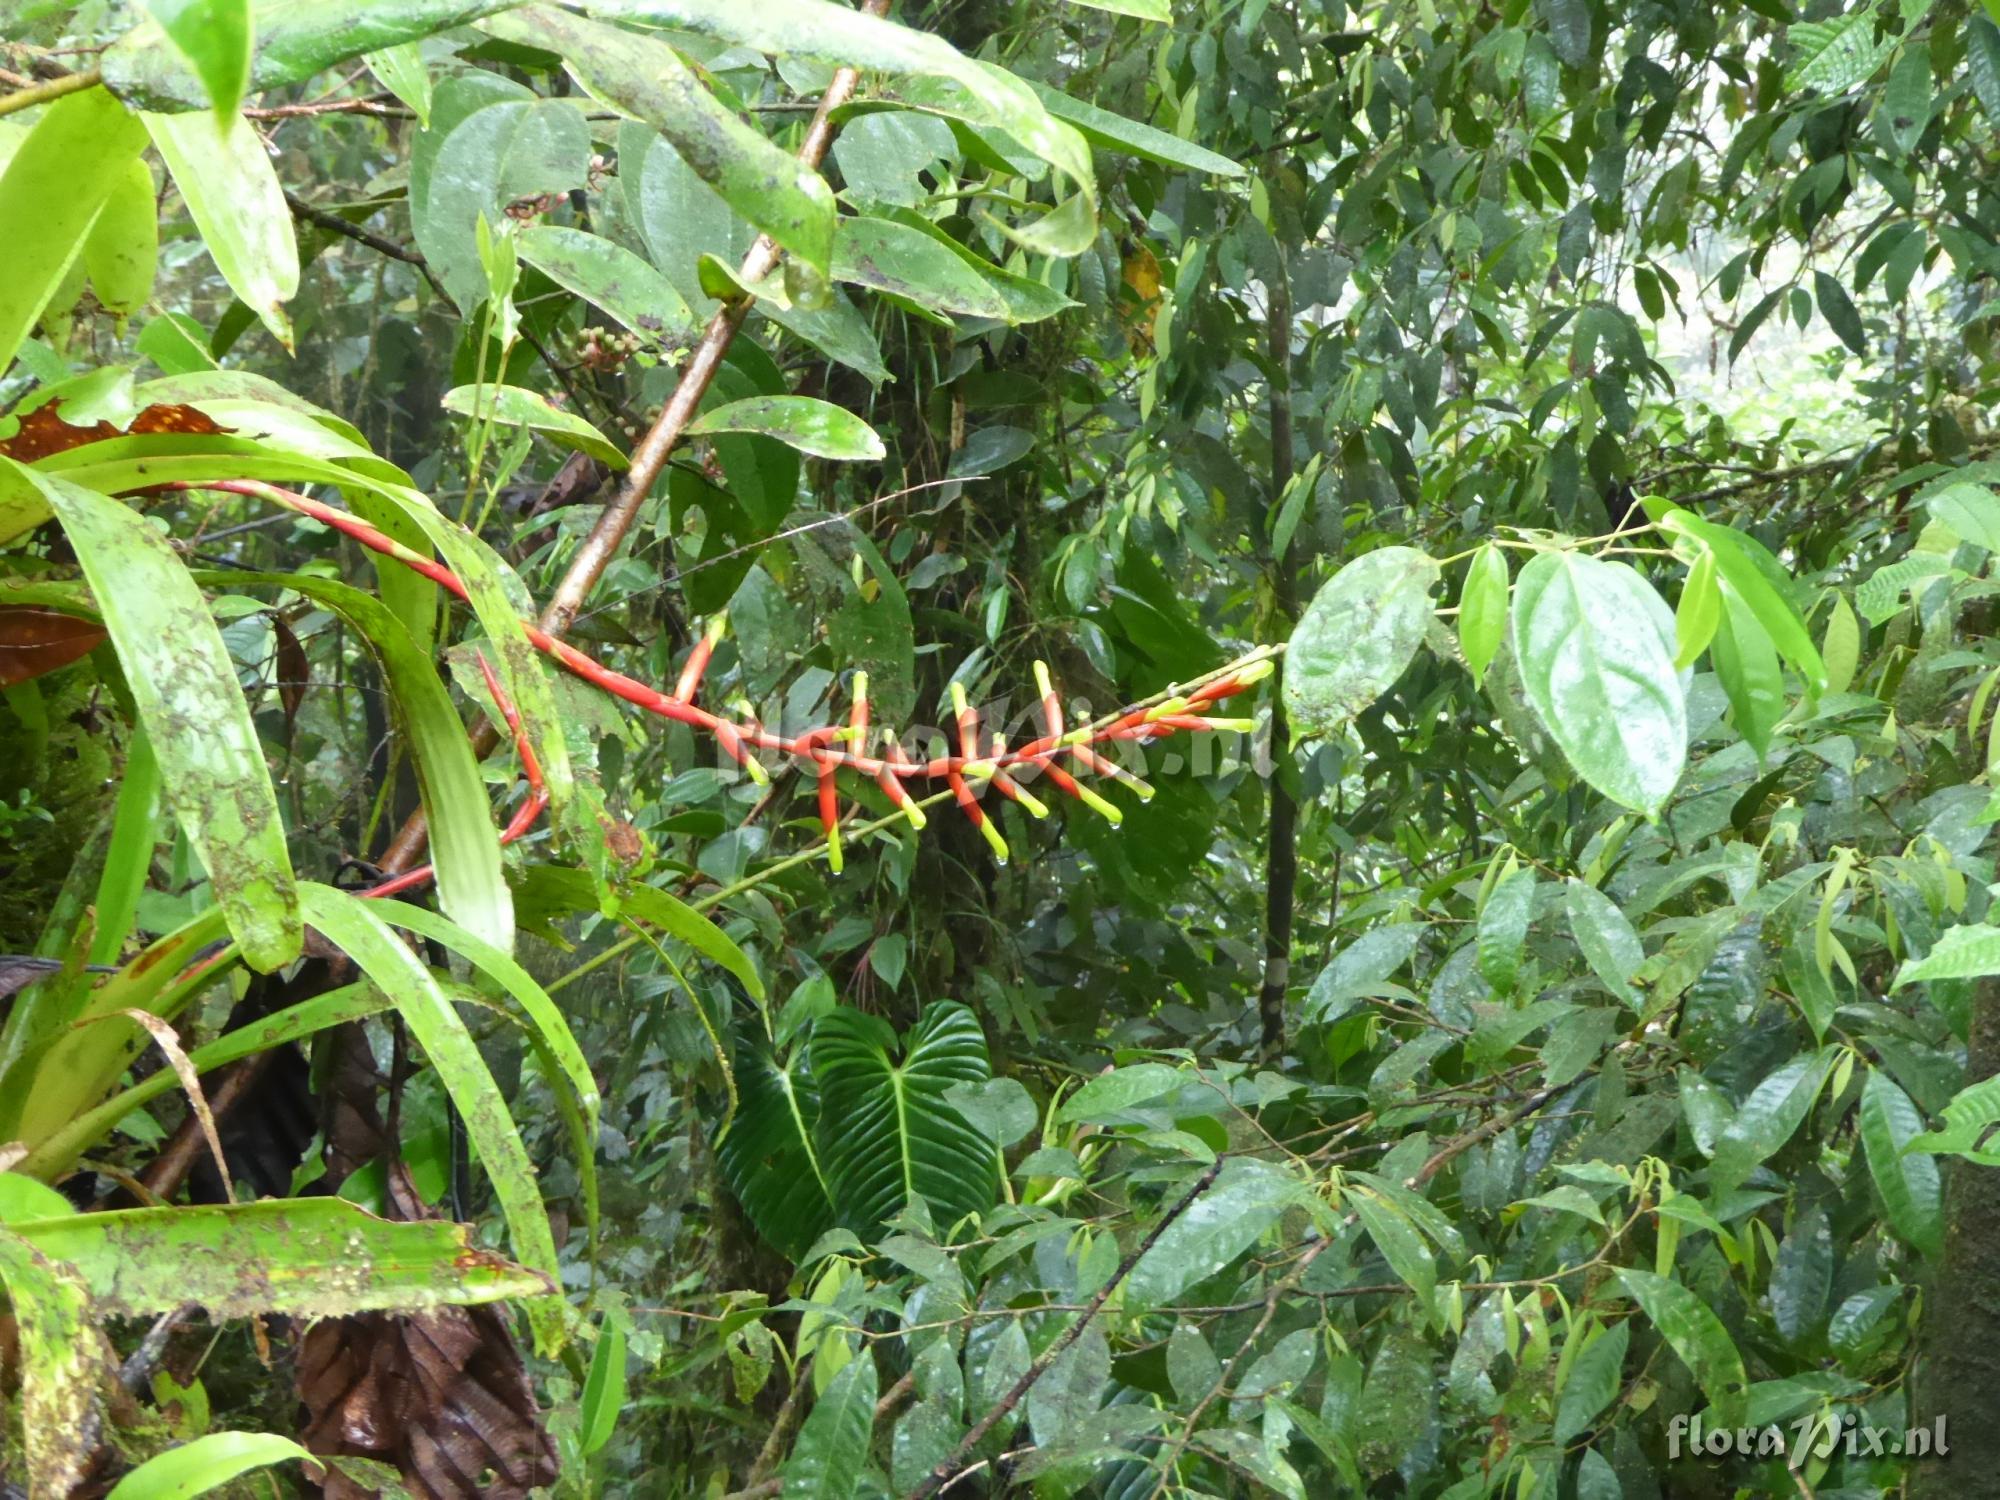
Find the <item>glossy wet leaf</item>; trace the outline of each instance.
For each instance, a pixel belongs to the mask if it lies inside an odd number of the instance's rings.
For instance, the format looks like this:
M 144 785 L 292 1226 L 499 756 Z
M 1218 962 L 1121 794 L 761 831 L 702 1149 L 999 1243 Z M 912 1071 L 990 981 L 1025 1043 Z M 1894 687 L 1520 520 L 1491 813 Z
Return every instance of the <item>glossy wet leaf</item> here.
M 866 422 L 833 403 L 804 396 L 759 396 L 712 407 L 696 418 L 686 429 L 690 436 L 732 432 L 770 437 L 800 451 L 820 457 L 849 461 L 880 460 L 886 453 L 880 438 Z
M 1629 919 L 1609 897 L 1580 881 L 1571 880 L 1565 886 L 1565 905 L 1570 929 L 1589 967 L 1614 995 L 1628 1005 L 1638 1005 L 1639 997 L 1631 982 L 1645 961 L 1644 947 Z
M 503 385 L 460 386 L 446 393 L 440 402 L 446 410 L 478 420 L 490 419 L 501 426 L 522 427 L 540 434 L 563 447 L 584 452 L 610 466 L 622 470 L 629 462 L 622 450 L 593 425 L 573 413 L 557 407 L 539 392 Z
M 559 51 L 566 65 L 587 90 L 624 114 L 658 129 L 689 167 L 745 219 L 821 275 L 827 271 L 834 237 L 835 204 L 825 179 L 736 116 L 711 93 L 672 47 L 657 39 L 538 5 L 498 15 L 485 24 L 497 36 Z
M 1298 1187 L 1289 1173 L 1267 1162 L 1250 1158 L 1229 1158 L 1208 1190 L 1165 1229 L 1138 1261 L 1123 1287 L 1127 1305 L 1134 1308 L 1153 1308 L 1170 1302 L 1187 1288 L 1223 1269 L 1255 1244 L 1297 1197 Z
M 1554 1431 L 1555 1441 L 1566 1444 L 1589 1429 L 1618 1393 L 1622 1385 L 1624 1360 L 1630 1337 L 1630 1325 L 1621 1321 L 1603 1330 L 1574 1360 L 1559 1394 Z
M 893 295 L 938 314 L 959 314 L 1005 321 L 1010 313 L 1005 299 L 958 255 L 922 231 L 885 219 L 858 216 L 843 219 L 833 246 L 832 279 Z
M 1744 1407 L 1748 1384 L 1742 1357 L 1721 1321 L 1697 1293 L 1681 1283 L 1647 1271 L 1621 1267 L 1614 1272 L 1619 1287 L 1638 1304 L 1652 1324 L 1689 1369 L 1708 1400 L 1716 1427 L 1737 1425 Z
M 814 1134 L 820 1117 L 819 1089 L 801 1054 L 784 1063 L 760 1046 L 740 1049 L 734 1062 L 740 1101 L 737 1115 L 717 1146 L 717 1163 L 761 1235 L 784 1254 L 799 1260 L 835 1221 L 832 1194 Z
M 1864 1084 L 1859 1113 L 1859 1129 L 1872 1177 L 1896 1234 L 1927 1255 L 1935 1256 L 1942 1250 L 1944 1227 L 1940 1176 L 1935 1159 L 1921 1152 L 1905 1154 L 1905 1149 L 1923 1130 L 1923 1117 L 1905 1093 L 1879 1068 L 1870 1068 Z
M 846 1500 L 857 1493 L 868 1457 L 877 1391 L 877 1378 L 874 1358 L 864 1355 L 847 1362 L 818 1397 L 800 1430 L 798 1439 L 780 1474 L 782 1495 L 788 1500 Z
M 1517 582 L 1511 614 L 1512 644 L 1528 701 L 1574 768 L 1591 785 L 1623 805 L 1650 814 L 1663 805 L 1678 783 L 1686 757 L 1686 710 L 1672 652 L 1673 625 L 1664 602 L 1630 567 L 1570 553 L 1542 553 L 1525 566 Z
M 218 117 L 230 117 L 237 111 L 249 81 L 254 25 L 250 0 L 146 0 L 147 10 L 198 75 Z
M 92 587 L 164 775 L 164 795 L 191 844 L 200 853 L 233 934 L 254 967 L 268 971 L 296 958 L 304 938 L 285 831 L 259 741 L 226 648 L 201 593 L 163 536 L 122 503 L 52 476 L 43 476 L 0 458 L 0 465 L 28 478 L 55 511 Z
M 631 330 L 654 342 L 693 329 L 693 315 L 669 281 L 639 256 L 608 239 L 566 226 L 537 224 L 520 229 L 516 240 L 521 258 Z
M 1507 626 L 1507 605 L 1511 582 L 1505 553 L 1490 544 L 1479 548 L 1470 562 L 1460 598 L 1457 625 L 1461 649 L 1476 686 L 1480 683 L 1504 639 Z
M 1440 573 L 1434 560 L 1411 547 L 1380 548 L 1346 565 L 1318 591 L 1292 635 L 1283 672 L 1284 701 L 1296 734 L 1325 733 L 1339 728 L 1372 703 L 1401 677 L 1414 655 L 1435 612 L 1430 590 Z

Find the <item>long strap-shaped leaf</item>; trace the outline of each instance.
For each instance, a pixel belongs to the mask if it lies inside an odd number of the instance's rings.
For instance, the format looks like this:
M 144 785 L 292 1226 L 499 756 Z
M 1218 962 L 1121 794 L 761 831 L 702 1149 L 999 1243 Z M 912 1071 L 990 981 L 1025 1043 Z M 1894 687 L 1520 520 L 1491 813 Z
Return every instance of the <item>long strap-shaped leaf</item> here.
M 514 1251 L 524 1264 L 559 1285 L 555 1246 L 531 1163 L 507 1103 L 456 1009 L 431 973 L 364 900 L 327 886 L 307 883 L 300 891 L 307 920 L 340 948 L 392 998 L 461 1113 L 469 1139 L 491 1179 L 507 1222 Z M 549 1298 L 532 1298 L 526 1306 L 540 1348 L 550 1352 L 562 1343 L 560 1308 Z
M 299 956 L 303 934 L 286 836 L 262 750 L 226 647 L 197 586 L 163 536 L 125 504 L 94 491 L 0 458 L 9 472 L 40 489 L 65 531 L 94 592 L 163 774 L 164 795 L 208 872 L 211 887 L 249 964 L 268 972 Z

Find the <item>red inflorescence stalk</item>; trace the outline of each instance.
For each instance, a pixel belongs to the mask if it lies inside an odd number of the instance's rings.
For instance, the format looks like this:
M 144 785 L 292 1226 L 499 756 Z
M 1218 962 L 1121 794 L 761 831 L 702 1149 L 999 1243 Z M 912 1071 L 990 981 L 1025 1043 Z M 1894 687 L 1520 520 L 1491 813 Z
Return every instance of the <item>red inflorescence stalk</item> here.
M 1013 751 L 998 737 L 989 753 L 979 753 L 979 718 L 958 682 L 951 685 L 959 753 L 911 761 L 891 732 L 882 755 L 868 754 L 869 711 L 866 673 L 857 672 L 848 724 L 810 729 L 791 739 L 769 731 L 749 716 L 733 721 L 696 706 L 693 699 L 726 625 L 718 613 L 695 644 L 671 695 L 607 667 L 529 622 L 522 627 L 529 642 L 572 674 L 647 712 L 712 733 L 727 754 L 759 782 L 768 779 L 753 750 L 788 756 L 807 762 L 814 770 L 820 819 L 836 872 L 842 864 L 836 772 L 843 767 L 874 780 L 917 828 L 925 817 L 905 784 L 912 779 L 943 780 L 999 861 L 1008 859 L 1008 847 L 969 782 L 986 780 L 1039 818 L 1048 810 L 1010 774 L 1029 770 L 1116 823 L 1123 814 L 1055 761 L 1066 757 L 1077 771 L 1107 777 L 1150 799 L 1152 787 L 1091 747 L 1126 740 L 1142 743 L 1176 732 L 1247 731 L 1254 721 L 1212 718 L 1195 711 L 1247 690 L 1272 672 L 1270 660 L 1261 660 L 1152 707 L 1135 709 L 1102 724 L 1066 732 L 1060 700 L 1043 662 L 1034 663 L 1046 733 Z M 463 601 L 470 593 L 459 576 L 349 513 L 259 480 L 170 481 L 159 490 L 213 490 L 259 498 L 310 517 L 419 573 Z M 484 657 L 480 668 L 513 736 L 532 793 L 501 836 L 504 843 L 520 837 L 548 804 L 540 768 L 516 711 Z M 425 866 L 370 889 L 368 895 L 383 896 L 426 882 L 433 872 Z

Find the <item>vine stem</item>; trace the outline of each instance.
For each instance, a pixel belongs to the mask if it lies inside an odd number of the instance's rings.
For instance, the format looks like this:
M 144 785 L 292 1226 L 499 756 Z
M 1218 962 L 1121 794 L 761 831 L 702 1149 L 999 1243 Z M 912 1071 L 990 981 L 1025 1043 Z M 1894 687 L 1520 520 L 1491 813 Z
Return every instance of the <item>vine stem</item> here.
M 661 414 L 632 453 L 625 479 L 614 498 L 607 502 L 542 613 L 539 627 L 553 637 L 565 633 L 622 545 L 652 487 L 684 435 L 749 310 L 751 298 L 742 296 L 723 302 L 711 319 Z M 835 72 L 820 100 L 797 157 L 803 167 L 817 168 L 829 149 L 837 126 L 832 115 L 854 95 L 860 71 L 843 66 Z M 421 808 L 404 823 L 378 863 L 384 870 L 394 874 L 415 864 L 427 842 L 427 824 Z M 768 235 L 760 235 L 739 267 L 738 280 L 743 286 L 758 283 L 777 266 L 782 252 Z M 474 753 L 483 756 L 498 744 L 498 731 L 484 719 L 474 729 Z M 887 13 L 889 0 L 866 0 L 860 10 L 879 19 Z

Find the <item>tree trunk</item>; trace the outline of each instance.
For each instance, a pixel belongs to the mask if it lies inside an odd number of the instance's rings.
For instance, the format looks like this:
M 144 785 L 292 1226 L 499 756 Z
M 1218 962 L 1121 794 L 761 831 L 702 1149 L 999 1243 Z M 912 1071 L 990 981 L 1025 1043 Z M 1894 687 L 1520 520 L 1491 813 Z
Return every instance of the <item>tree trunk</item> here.
M 1943 1416 L 1949 1457 L 1911 1463 L 1908 1494 L 1915 1500 L 2000 1500 L 2000 1329 L 2000 1170 L 1958 1159 L 1945 1163 L 1945 1240 L 1937 1277 L 1927 1293 L 1910 1424 L 1928 1426 Z M 1968 1045 L 1967 1081 L 1976 1082 L 2000 1073 L 2000 978 L 1980 979 L 1974 993 Z

